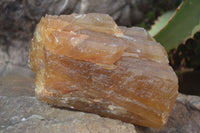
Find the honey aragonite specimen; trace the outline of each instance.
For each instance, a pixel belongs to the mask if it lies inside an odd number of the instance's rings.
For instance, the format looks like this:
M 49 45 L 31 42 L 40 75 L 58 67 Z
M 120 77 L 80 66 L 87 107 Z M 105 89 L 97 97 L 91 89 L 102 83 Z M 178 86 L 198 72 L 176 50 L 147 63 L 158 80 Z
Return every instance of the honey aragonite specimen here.
M 82 15 L 74 14 L 70 15 L 52 16 L 48 15 L 42 18 L 35 31 L 30 50 L 30 65 L 32 70 L 36 76 L 36 90 L 35 88 L 36 97 L 41 101 L 55 105 L 97 114 L 103 116 L 121 120 L 127 122 L 149 127 L 160 128 L 166 123 L 170 112 L 172 108 L 178 93 L 178 81 L 176 75 L 173 70 L 168 64 L 167 54 L 164 48 L 158 43 L 142 28 L 134 27 L 130 28 L 122 27 L 118 27 L 109 15 L 101 14 L 92 13 Z

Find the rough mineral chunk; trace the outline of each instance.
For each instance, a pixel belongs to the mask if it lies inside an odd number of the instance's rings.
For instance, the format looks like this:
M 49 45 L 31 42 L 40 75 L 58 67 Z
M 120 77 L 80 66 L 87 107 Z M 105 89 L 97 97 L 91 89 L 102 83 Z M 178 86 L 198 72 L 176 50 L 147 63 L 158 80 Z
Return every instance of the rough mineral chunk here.
M 177 78 L 173 70 L 168 64 L 167 54 L 163 47 L 152 38 L 148 34 L 144 29 L 135 27 L 131 28 L 122 27 L 118 27 L 110 16 L 104 14 L 100 14 L 90 13 L 92 14 L 82 15 L 74 14 L 70 15 L 52 16 L 49 15 L 42 18 L 35 31 L 30 50 L 30 66 L 36 76 L 36 96 L 40 101 L 52 104 L 58 106 L 66 107 L 86 112 L 96 113 L 102 116 L 118 119 L 127 122 L 149 127 L 160 128 L 165 124 L 177 96 L 178 83 Z

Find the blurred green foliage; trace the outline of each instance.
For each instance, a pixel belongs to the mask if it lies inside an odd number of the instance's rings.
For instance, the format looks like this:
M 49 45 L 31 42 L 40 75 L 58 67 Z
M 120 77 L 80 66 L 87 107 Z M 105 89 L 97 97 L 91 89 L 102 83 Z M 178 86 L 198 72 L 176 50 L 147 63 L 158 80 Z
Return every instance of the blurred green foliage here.
M 153 36 L 154 36 L 156 40 L 162 44 L 166 49 L 168 51 L 170 63 L 174 69 L 178 69 L 180 70 L 188 68 L 192 68 L 194 70 L 200 70 L 200 0 L 184 0 L 181 4 L 177 9 L 176 11 L 170 11 L 166 12 L 161 16 L 158 19 L 152 27 L 152 29 L 148 32 Z M 150 12 L 149 17 L 152 15 Z
M 170 51 L 169 54 L 169 58 L 171 66 L 175 69 L 177 69 L 181 70 L 187 68 L 191 68 L 195 70 L 200 70 L 200 32 L 198 32 L 192 37 L 194 38 L 189 38 L 185 43 L 181 43 L 177 48 Z
M 176 9 L 177 7 L 181 2 L 180 0 L 153 0 L 152 5 L 150 11 L 145 14 L 144 16 L 144 20 L 139 24 L 136 26 L 142 27 L 148 30 L 152 28 L 151 27 L 155 22 L 155 21 L 158 17 L 162 15 L 167 11 Z
M 194 35 L 199 29 L 200 31 L 200 0 L 184 0 L 180 6 L 177 9 L 175 13 L 171 19 L 168 22 L 158 33 L 154 35 L 154 38 L 164 46 L 167 51 L 177 47 L 178 45 Z M 158 27 L 153 27 L 156 28 Z
M 158 20 L 154 23 L 156 24 L 152 25 L 151 30 L 149 30 L 150 35 L 153 36 L 157 34 L 168 22 L 173 15 L 175 11 L 176 10 L 171 10 L 173 11 L 168 11 L 158 18 Z

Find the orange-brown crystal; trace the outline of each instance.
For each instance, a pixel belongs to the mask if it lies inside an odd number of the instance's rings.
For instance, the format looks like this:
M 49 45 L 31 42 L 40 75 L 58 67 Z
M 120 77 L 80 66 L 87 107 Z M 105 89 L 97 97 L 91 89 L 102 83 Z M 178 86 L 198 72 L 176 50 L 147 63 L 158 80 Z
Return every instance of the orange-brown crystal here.
M 78 15 L 78 14 L 55 16 L 45 16 L 37 26 L 31 45 L 30 52 L 30 66 L 36 76 L 36 95 L 39 100 L 55 105 L 93 113 L 127 122 L 150 127 L 161 128 L 166 122 L 175 100 L 177 96 L 178 83 L 177 78 L 173 70 L 168 64 L 167 54 L 163 47 L 152 38 L 144 29 L 135 27 L 131 28 L 122 27 L 118 27 L 109 15 L 92 13 L 90 14 Z

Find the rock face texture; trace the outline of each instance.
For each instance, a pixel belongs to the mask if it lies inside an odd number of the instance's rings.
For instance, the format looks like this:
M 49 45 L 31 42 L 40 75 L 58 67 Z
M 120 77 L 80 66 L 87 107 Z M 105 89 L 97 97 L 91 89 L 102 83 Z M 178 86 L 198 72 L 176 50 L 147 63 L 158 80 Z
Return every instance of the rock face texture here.
M 22 96 L 18 97 L 12 97 L 12 98 L 4 96 L 0 96 L 1 104 L 1 113 L 5 113 L 1 115 L 1 132 L 6 133 L 4 132 L 21 133 L 19 132 L 30 133 L 34 132 L 37 133 L 43 133 L 47 132 L 56 133 L 78 133 L 76 132 L 85 133 L 93 133 L 97 132 L 102 133 L 136 133 L 135 129 L 133 125 L 124 123 L 120 121 L 104 118 L 96 115 L 66 110 L 64 109 L 54 108 L 50 106 L 42 104 L 38 101 L 37 101 L 35 97 Z M 10 105 L 4 105 L 8 103 Z M 14 109 L 10 111 L 10 109 Z
M 97 13 L 105 13 L 111 15 L 115 20 L 119 22 L 118 24 L 122 25 L 131 26 L 131 24 L 142 20 L 143 12 L 148 10 L 151 5 L 152 1 L 146 0 L 127 0 L 129 1 L 123 0 L 103 0 L 105 1 L 99 0 L 43 0 L 39 1 L 25 0 L 0 0 L 0 23 L 1 33 L 4 32 L 11 33 L 13 34 L 8 36 L 19 36 L 23 38 L 27 36 L 31 36 L 35 26 L 41 18 L 43 16 L 46 14 L 55 15 L 64 14 L 79 13 L 77 14 L 84 13 L 88 13 L 92 12 Z
M 48 132 L 57 133 L 57 132 L 64 133 L 75 133 L 79 132 L 84 133 L 97 133 L 95 132 L 104 133 L 137 133 L 157 133 L 198 133 L 200 130 L 200 97 L 194 96 L 188 96 L 180 94 L 179 95 L 172 110 L 171 114 L 167 123 L 163 129 L 159 130 L 154 129 L 135 126 L 135 127 L 131 124 L 124 123 L 120 121 L 101 117 L 97 115 L 85 113 L 69 110 L 62 108 L 58 108 L 50 106 L 46 104 L 40 103 L 34 96 L 34 78 L 16 76 L 12 77 L 0 77 L 0 133 L 40 133 Z

